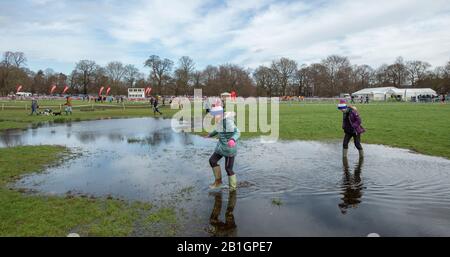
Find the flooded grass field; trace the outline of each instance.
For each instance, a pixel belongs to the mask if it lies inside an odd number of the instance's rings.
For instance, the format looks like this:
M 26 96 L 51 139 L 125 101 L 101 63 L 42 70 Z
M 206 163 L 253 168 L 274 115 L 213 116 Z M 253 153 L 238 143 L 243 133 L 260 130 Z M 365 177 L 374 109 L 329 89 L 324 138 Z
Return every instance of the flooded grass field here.
M 238 192 L 230 194 L 226 189 L 210 192 L 207 185 L 214 180 L 208 161 L 217 141 L 190 134 L 173 132 L 168 119 L 137 118 L 90 121 L 41 126 L 22 131 L 7 131 L 0 134 L 0 147 L 24 145 L 54 144 L 67 146 L 79 154 L 76 158 L 68 159 L 58 166 L 49 168 L 44 173 L 25 176 L 12 186 L 40 194 L 71 195 L 84 195 L 144 201 L 175 207 L 177 219 L 182 225 L 176 235 L 197 236 L 363 236 L 374 232 L 384 236 L 450 236 L 450 159 L 421 155 L 407 150 L 376 145 L 364 145 L 366 157 L 359 160 L 356 150 L 351 148 L 348 160 L 341 160 L 341 141 L 320 142 L 310 141 L 281 141 L 270 144 L 263 144 L 257 139 L 240 141 L 234 169 L 238 177 Z M 147 235 L 146 230 L 140 230 L 138 224 L 133 235 Z

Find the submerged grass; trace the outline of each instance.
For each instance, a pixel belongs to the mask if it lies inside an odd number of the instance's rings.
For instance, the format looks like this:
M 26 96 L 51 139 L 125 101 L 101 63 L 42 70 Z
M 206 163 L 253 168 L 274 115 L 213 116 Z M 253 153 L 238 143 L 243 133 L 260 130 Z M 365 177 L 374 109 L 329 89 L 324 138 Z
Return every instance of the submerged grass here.
M 271 204 L 275 206 L 281 206 L 283 204 L 281 200 L 279 199 L 272 199 Z
M 148 203 L 136 202 L 127 202 L 115 199 L 100 199 L 77 197 L 66 197 L 25 194 L 9 188 L 8 185 L 24 175 L 34 172 L 41 172 L 49 165 L 55 165 L 71 153 L 62 146 L 44 146 L 23 146 L 0 149 L 0 206 L 0 236 L 64 236 L 71 232 L 76 232 L 83 236 L 126 236 L 132 234 L 136 223 L 143 215 L 158 219 L 159 224 L 167 223 L 172 226 L 175 222 L 172 211 L 168 208 L 157 209 Z M 157 232 L 163 235 L 172 235 L 177 231 L 173 230 Z M 151 231 L 155 228 L 153 223 L 146 223 L 147 230 Z

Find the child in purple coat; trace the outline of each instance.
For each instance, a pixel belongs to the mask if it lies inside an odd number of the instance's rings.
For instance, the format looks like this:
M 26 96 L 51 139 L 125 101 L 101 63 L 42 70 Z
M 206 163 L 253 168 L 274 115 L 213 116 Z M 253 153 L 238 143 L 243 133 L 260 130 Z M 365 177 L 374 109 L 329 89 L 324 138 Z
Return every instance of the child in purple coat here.
M 343 157 L 346 158 L 348 150 L 348 144 L 351 138 L 355 139 L 354 140 L 355 147 L 358 149 L 360 158 L 364 156 L 362 147 L 360 141 L 361 134 L 365 132 L 365 130 L 361 124 L 362 122 L 358 112 L 357 111 L 356 107 L 347 104 L 346 100 L 340 100 L 340 102 L 338 105 L 338 109 L 343 112 L 343 120 L 342 127 L 345 133 L 343 144 Z

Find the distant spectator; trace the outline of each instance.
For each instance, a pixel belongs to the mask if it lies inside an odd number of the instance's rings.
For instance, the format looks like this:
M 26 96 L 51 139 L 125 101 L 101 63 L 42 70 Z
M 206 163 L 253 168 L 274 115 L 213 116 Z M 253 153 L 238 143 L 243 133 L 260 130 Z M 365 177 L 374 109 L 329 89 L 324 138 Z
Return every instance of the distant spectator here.
M 162 114 L 163 113 L 159 111 L 158 106 L 158 98 L 155 98 L 153 102 L 153 111 L 155 115 L 156 113 L 156 112 L 160 114 L 161 116 Z
M 36 99 L 33 99 L 31 103 L 31 114 L 29 115 L 37 114 L 35 115 L 39 114 L 37 112 L 38 107 L 39 109 L 38 103 Z
M 72 115 L 72 102 L 71 102 L 72 100 L 70 96 L 67 96 L 66 99 L 66 103 L 63 105 L 67 106 L 65 107 L 65 111 L 66 115 L 70 115 L 68 114 Z

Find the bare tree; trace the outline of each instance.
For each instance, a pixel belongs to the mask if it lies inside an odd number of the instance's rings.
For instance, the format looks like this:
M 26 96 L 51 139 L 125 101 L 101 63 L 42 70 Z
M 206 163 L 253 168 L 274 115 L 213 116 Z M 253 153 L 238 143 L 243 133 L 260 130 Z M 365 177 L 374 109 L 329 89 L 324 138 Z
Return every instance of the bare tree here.
M 406 67 L 408 74 L 409 81 L 412 87 L 416 87 L 418 82 L 422 81 L 425 77 L 427 74 L 428 69 L 432 66 L 429 63 L 421 61 L 416 60 L 414 61 L 410 61 L 406 62 Z
M 393 84 L 389 75 L 389 71 L 388 67 L 390 67 L 386 64 L 384 64 L 382 65 L 376 69 L 375 73 L 375 77 L 376 85 L 379 86 L 392 86 Z
M 140 77 L 144 77 L 134 65 L 132 65 L 130 64 L 125 66 L 125 71 L 124 78 L 126 82 L 129 87 L 133 87 L 135 83 L 135 81 L 139 79 Z
M 219 72 L 217 67 L 210 65 L 208 65 L 201 73 L 203 74 L 201 75 L 203 87 L 203 92 L 207 95 L 212 95 L 216 86 L 217 79 L 218 75 Z
M 355 77 L 355 81 L 354 82 L 355 86 L 354 89 L 360 89 L 373 86 L 372 85 L 373 77 L 374 76 L 374 72 L 373 68 L 368 65 L 358 65 L 353 68 L 353 73 Z
M 271 68 L 275 73 L 277 80 L 277 85 L 279 89 L 279 94 L 286 95 L 287 91 L 286 91 L 289 86 L 294 86 L 296 77 L 297 67 L 297 63 L 293 60 L 291 60 L 287 58 L 281 58 L 280 60 L 274 61 L 272 63 Z
M 8 67 L 15 66 L 13 67 L 19 68 L 26 63 L 26 58 L 23 52 L 14 52 L 8 51 L 3 54 L 3 59 L 1 63 L 3 66 Z
M 81 83 L 83 87 L 83 93 L 86 94 L 88 93 L 88 88 L 90 85 L 96 70 L 98 68 L 97 64 L 93 61 L 87 60 L 82 60 L 77 63 L 76 64 L 75 71 L 80 74 Z
M 31 88 L 31 93 L 44 92 L 45 92 L 45 76 L 43 71 L 41 70 L 39 70 L 35 75 L 33 78 L 33 82 Z
M 109 77 L 105 67 L 102 67 L 98 65 L 96 65 L 92 76 L 91 87 L 95 92 L 99 92 L 97 91 L 103 86 L 109 85 L 107 84 L 111 82 L 111 81 L 110 77 Z M 118 90 L 117 87 L 112 87 L 112 90 L 116 91 Z
M 26 64 L 26 58 L 23 52 L 14 52 L 8 51 L 3 53 L 2 59 L 0 62 L 0 95 L 7 94 L 12 84 L 16 82 L 20 82 L 19 77 L 24 80 L 26 76 L 26 72 L 20 69 Z M 10 81 L 10 78 L 13 73 L 16 73 L 16 79 L 11 79 L 16 81 Z
M 179 63 L 174 75 L 175 75 L 175 95 L 177 95 L 181 92 L 186 92 L 189 87 L 190 82 L 192 81 L 192 77 L 195 65 L 193 61 L 190 57 L 186 56 L 184 56 L 179 59 Z
M 124 66 L 121 62 L 117 61 L 113 61 L 108 63 L 105 68 L 106 75 L 108 76 L 113 86 L 118 87 L 122 79 L 125 75 L 126 74 L 126 70 Z
M 203 84 L 202 86 L 202 72 L 200 71 L 196 71 L 192 73 L 193 87 L 196 88 L 202 88 Z
M 347 57 L 340 56 L 336 55 L 332 55 L 323 60 L 321 64 L 325 67 L 326 71 L 326 83 L 328 87 L 326 91 L 328 96 L 334 96 L 338 94 L 343 91 L 346 91 L 345 85 L 350 81 L 351 68 L 350 62 Z
M 396 87 L 400 87 L 404 85 L 406 81 L 407 75 L 408 77 L 407 69 L 404 63 L 404 61 L 402 57 L 398 57 L 395 62 L 394 64 L 388 66 L 387 69 L 387 73 L 393 86 Z
M 272 97 L 274 93 L 274 85 L 276 82 L 275 73 L 271 68 L 264 66 L 260 66 L 253 72 L 253 76 L 255 80 L 257 89 L 258 95 L 262 95 L 263 91 L 265 96 L 266 95 L 270 97 Z
M 24 53 L 22 52 L 14 52 L 12 55 L 12 61 L 14 66 L 18 68 L 21 68 L 22 65 L 25 65 L 27 59 L 26 58 Z
M 157 82 L 157 87 L 161 94 L 165 94 L 163 89 L 165 85 L 165 83 L 170 77 L 169 75 L 171 71 L 173 66 L 173 62 L 167 58 L 163 59 L 156 55 L 152 55 L 146 60 L 144 64 L 145 66 L 150 68 L 151 75 L 150 73 L 150 75 L 153 80 Z
M 446 71 L 448 77 L 450 74 L 450 61 L 448 61 L 445 67 L 445 71 Z
M 311 67 L 309 67 L 305 65 L 303 65 L 297 72 L 298 90 L 296 95 L 313 96 L 314 94 L 314 78 L 313 73 Z

